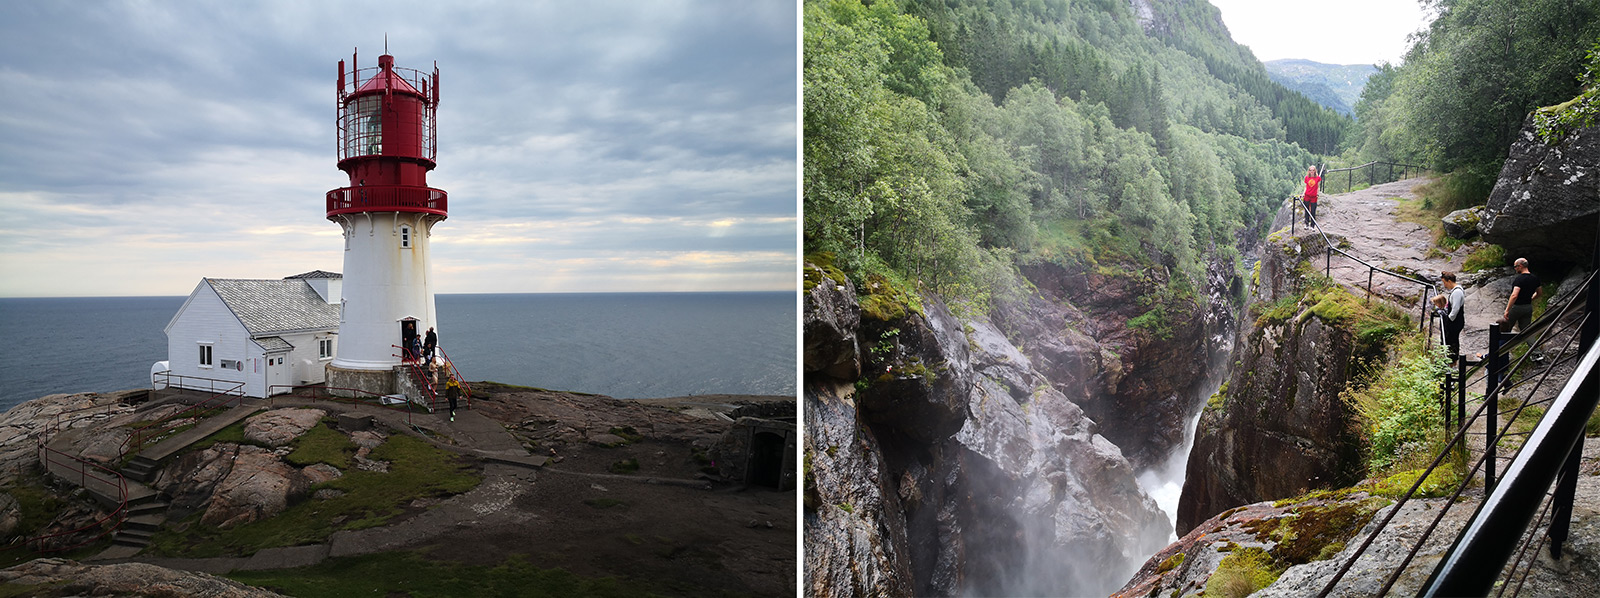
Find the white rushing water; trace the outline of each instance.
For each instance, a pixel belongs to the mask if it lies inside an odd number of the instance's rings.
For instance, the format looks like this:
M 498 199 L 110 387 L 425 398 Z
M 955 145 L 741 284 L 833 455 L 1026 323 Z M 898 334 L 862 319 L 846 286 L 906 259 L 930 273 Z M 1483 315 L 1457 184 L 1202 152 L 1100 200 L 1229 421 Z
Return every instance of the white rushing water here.
M 1138 474 L 1137 481 L 1142 490 L 1154 499 L 1172 524 L 1176 529 L 1176 513 L 1186 475 L 1187 460 L 1194 443 L 1195 429 L 1205 403 L 1201 403 L 1202 408 L 1197 410 L 1186 421 L 1185 435 L 1182 444 L 1161 465 L 1146 470 Z M 1178 540 L 1175 531 L 1169 539 L 1169 543 Z

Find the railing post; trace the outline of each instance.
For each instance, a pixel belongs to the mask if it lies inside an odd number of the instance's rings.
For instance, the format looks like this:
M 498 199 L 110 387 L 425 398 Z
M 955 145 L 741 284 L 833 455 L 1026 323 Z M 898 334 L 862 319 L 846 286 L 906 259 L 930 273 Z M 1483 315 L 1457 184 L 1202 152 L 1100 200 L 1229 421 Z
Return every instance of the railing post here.
M 1461 381 L 1457 389 L 1457 420 L 1461 426 L 1467 426 L 1466 414 L 1467 378 L 1466 379 L 1467 361 L 1465 355 L 1457 355 L 1457 379 Z
M 1299 209 L 1299 201 L 1291 197 L 1291 237 L 1296 236 L 1296 227 L 1299 215 L 1298 213 Z
M 1552 498 L 1552 518 L 1548 533 L 1550 540 L 1550 554 L 1553 559 L 1560 560 L 1563 543 L 1568 538 L 1577 478 L 1580 473 L 1583 445 L 1581 441 L 1575 444 L 1559 475 L 1555 492 Z M 1586 290 L 1585 318 L 1580 333 L 1580 354 L 1587 351 L 1600 337 L 1600 281 L 1592 281 Z M 1597 238 L 1597 245 L 1591 267 L 1600 263 L 1600 238 Z
M 1485 422 L 1485 492 L 1490 492 L 1494 489 L 1496 436 L 1498 409 L 1498 401 L 1502 362 L 1498 353 L 1501 343 L 1500 323 L 1496 322 L 1489 325 L 1489 349 L 1486 366 Z
M 1331 277 L 1331 257 L 1334 251 L 1330 245 L 1325 251 L 1326 255 L 1325 268 L 1325 276 Z
M 1446 433 L 1450 432 L 1452 428 L 1451 422 L 1452 418 L 1452 400 L 1454 393 L 1453 389 L 1454 377 L 1453 373 L 1447 373 L 1444 378 L 1443 383 L 1443 392 L 1441 396 L 1440 404 L 1443 416 L 1444 429 Z
M 1369 265 L 1369 275 L 1366 290 L 1367 294 L 1366 298 L 1366 302 L 1370 304 L 1372 293 L 1372 284 L 1375 268 Z

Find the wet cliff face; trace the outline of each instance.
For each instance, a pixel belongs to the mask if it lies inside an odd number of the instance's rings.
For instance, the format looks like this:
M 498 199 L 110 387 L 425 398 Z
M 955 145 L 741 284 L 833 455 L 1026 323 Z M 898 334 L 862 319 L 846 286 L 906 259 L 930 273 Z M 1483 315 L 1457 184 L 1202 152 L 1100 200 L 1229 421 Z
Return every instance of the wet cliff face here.
M 924 297 L 922 315 L 912 312 L 886 320 L 864 317 L 848 335 L 834 315 L 852 313 L 853 290 L 827 280 L 806 293 L 806 348 L 805 530 L 808 592 L 815 596 L 999 594 L 1105 594 L 1121 585 L 1143 556 L 1164 545 L 1171 529 L 1167 519 L 1135 483 L 1134 467 L 1067 393 L 1100 386 L 1101 347 L 1089 335 L 1069 333 L 1070 308 L 1029 310 L 1028 304 L 1011 305 L 1007 322 L 1017 328 L 1032 327 L 1048 338 L 1032 348 L 1049 359 L 1041 365 L 1015 346 L 999 326 L 985 318 L 957 319 L 935 298 Z M 860 362 L 860 379 L 840 378 L 852 356 Z M 831 346 L 813 346 L 813 323 L 825 332 Z
M 1349 383 L 1360 348 L 1348 325 L 1328 321 L 1302 302 L 1244 326 L 1228 383 L 1209 402 L 1200 419 L 1177 514 L 1177 528 L 1180 535 L 1224 509 L 1260 501 L 1296 496 L 1312 489 L 1343 487 L 1357 482 L 1361 475 L 1361 448 L 1355 414 L 1339 397 Z M 1322 242 L 1316 237 L 1270 241 L 1263 255 L 1255 304 L 1258 313 L 1285 297 L 1295 297 L 1309 283 L 1295 270 L 1303 255 L 1319 253 L 1321 247 L 1308 248 L 1302 245 Z
M 1152 301 L 1171 283 L 1165 271 L 1150 271 L 1138 276 L 1105 276 L 1086 269 L 1071 269 L 1049 263 L 1022 266 L 1022 272 L 1040 292 L 1020 304 L 1002 304 L 995 315 L 996 323 L 1012 337 L 1020 339 L 1022 349 L 1059 390 L 1073 398 L 1138 469 L 1158 464 L 1182 443 L 1193 402 L 1207 379 L 1208 356 L 1229 346 L 1233 328 L 1232 267 L 1215 265 L 1209 273 L 1209 294 L 1203 301 Z M 1129 325 L 1142 316 L 1153 324 L 1147 327 Z M 1146 316 L 1159 305 L 1160 316 Z

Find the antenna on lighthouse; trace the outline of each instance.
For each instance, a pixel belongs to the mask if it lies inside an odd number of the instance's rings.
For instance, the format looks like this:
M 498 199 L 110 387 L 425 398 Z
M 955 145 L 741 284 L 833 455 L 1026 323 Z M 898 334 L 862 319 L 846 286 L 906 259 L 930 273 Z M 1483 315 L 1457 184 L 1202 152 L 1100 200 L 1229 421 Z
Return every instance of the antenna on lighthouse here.
M 385 32 L 385 37 L 384 41 L 385 45 L 385 54 L 388 54 L 387 39 L 387 35 Z

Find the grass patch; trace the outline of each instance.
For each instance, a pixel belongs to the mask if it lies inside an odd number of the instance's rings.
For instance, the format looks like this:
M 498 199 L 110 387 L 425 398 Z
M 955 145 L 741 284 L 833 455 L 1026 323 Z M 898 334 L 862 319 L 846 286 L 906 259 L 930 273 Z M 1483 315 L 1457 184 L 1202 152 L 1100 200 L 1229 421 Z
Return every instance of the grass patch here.
M 1414 494 L 1413 498 L 1439 498 L 1451 494 L 1462 481 L 1461 473 L 1464 467 L 1448 459 L 1432 472 Z M 1426 469 L 1419 468 L 1394 474 L 1374 484 L 1360 486 L 1358 489 L 1366 491 L 1370 494 L 1398 500 L 1414 485 Z
M 217 443 L 249 444 L 257 446 L 267 447 L 267 445 L 247 439 L 244 434 L 245 420 L 241 420 L 221 429 L 207 437 L 192 444 L 183 451 L 186 453 L 206 449 Z
M 622 426 L 620 427 L 610 427 L 609 433 L 622 438 L 630 444 L 641 442 L 645 438 L 640 434 L 631 426 Z
M 278 516 L 224 530 L 201 524 L 195 518 L 182 533 L 169 526 L 154 536 L 150 550 L 153 555 L 194 558 L 249 555 L 263 548 L 300 545 L 320 542 L 339 529 L 362 529 L 383 525 L 402 513 L 405 505 L 418 498 L 447 496 L 461 493 L 476 487 L 482 478 L 476 466 L 468 460 L 411 437 L 396 434 L 372 451 L 371 458 L 391 462 L 390 469 L 386 474 L 352 469 L 342 477 L 313 487 L 343 490 L 347 494 L 327 500 L 308 500 L 292 506 Z
M 314 566 L 270 571 L 239 571 L 227 576 L 238 581 L 293 596 L 308 598 L 360 596 L 407 596 L 415 598 L 458 596 L 573 596 L 614 597 L 657 596 L 650 585 L 631 580 L 581 577 L 558 568 L 540 569 L 516 555 L 493 567 L 461 564 L 412 552 L 385 552 L 368 555 L 330 559 Z
M 1263 588 L 1277 580 L 1284 570 L 1275 568 L 1271 557 L 1262 549 L 1258 547 L 1234 549 L 1222 561 L 1206 583 L 1204 593 L 1208 597 L 1243 598 Z
M 328 424 L 328 419 L 318 425 L 313 427 L 294 441 L 295 449 L 284 457 L 285 462 L 302 467 L 318 463 L 324 463 L 335 467 L 343 471 L 349 469 L 354 455 L 358 448 L 345 434 L 331 428 Z
M 1475 251 L 1467 257 L 1462 266 L 1463 272 L 1474 272 L 1501 267 L 1507 265 L 1506 254 L 1501 246 L 1489 244 Z
M 609 471 L 618 474 L 630 474 L 638 471 L 640 465 L 636 459 L 631 458 L 615 462 L 608 467 Z

